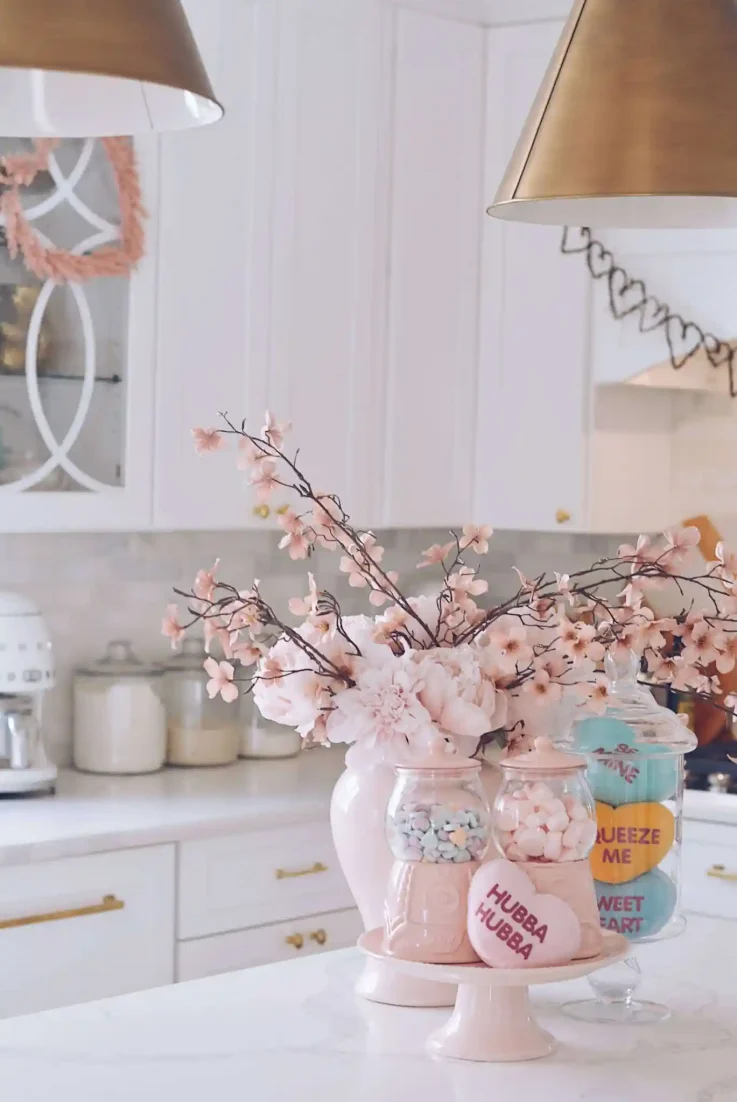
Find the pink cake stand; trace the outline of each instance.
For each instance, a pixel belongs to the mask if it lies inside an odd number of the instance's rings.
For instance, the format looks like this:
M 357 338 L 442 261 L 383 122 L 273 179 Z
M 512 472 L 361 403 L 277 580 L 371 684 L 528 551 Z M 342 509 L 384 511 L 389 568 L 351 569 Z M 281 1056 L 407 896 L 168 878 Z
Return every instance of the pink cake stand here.
M 455 1008 L 449 1022 L 428 1038 L 427 1049 L 433 1055 L 480 1062 L 506 1062 L 532 1060 L 549 1055 L 556 1047 L 556 1040 L 539 1026 L 533 1015 L 529 999 L 528 987 L 580 978 L 625 959 L 632 949 L 623 935 L 604 931 L 604 948 L 598 957 L 565 965 L 528 969 L 494 969 L 483 964 L 461 965 L 424 964 L 388 956 L 381 951 L 383 929 L 365 932 L 358 941 L 358 948 L 372 959 L 384 961 L 403 973 L 419 978 L 458 985 Z

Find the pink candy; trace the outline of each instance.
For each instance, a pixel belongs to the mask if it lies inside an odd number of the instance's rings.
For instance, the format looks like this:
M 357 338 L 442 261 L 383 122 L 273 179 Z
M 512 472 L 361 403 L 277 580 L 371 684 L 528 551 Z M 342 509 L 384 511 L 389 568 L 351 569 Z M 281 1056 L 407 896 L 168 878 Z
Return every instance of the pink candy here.
M 547 784 L 539 781 L 525 784 L 505 799 L 495 815 L 497 839 L 505 855 L 509 860 L 522 862 L 530 860 L 556 863 L 586 859 L 596 839 L 596 825 L 584 804 L 569 794 L 559 799 Z

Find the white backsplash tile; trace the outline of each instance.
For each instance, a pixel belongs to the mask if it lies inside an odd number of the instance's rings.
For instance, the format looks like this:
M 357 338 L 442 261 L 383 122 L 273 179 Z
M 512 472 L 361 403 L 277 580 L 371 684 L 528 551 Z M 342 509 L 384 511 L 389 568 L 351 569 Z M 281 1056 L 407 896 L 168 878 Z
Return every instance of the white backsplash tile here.
M 172 587 L 188 589 L 197 570 L 221 558 L 220 576 L 246 586 L 255 576 L 277 604 L 305 592 L 305 562 L 293 563 L 277 549 L 277 535 L 272 531 L 252 533 L 211 533 L 14 535 L 0 537 L 0 589 L 22 592 L 38 603 L 48 620 L 57 653 L 58 684 L 46 707 L 45 726 L 50 750 L 58 764 L 68 764 L 71 754 L 72 710 L 72 673 L 76 666 L 100 657 L 110 639 L 129 639 L 141 659 L 164 659 L 170 652 L 159 630 L 164 607 L 173 599 Z M 589 537 L 566 534 L 500 532 L 494 536 L 484 570 L 492 597 L 500 599 L 514 592 L 513 563 L 530 576 L 552 569 L 573 571 L 614 552 L 622 537 Z M 448 538 L 446 530 L 405 530 L 382 533 L 379 538 L 408 592 L 418 593 L 434 584 L 428 572 L 415 571 L 421 549 Z M 322 552 L 310 563 L 320 585 L 336 592 L 346 612 L 370 611 L 364 592 L 349 589 L 345 576 L 338 573 L 338 557 Z

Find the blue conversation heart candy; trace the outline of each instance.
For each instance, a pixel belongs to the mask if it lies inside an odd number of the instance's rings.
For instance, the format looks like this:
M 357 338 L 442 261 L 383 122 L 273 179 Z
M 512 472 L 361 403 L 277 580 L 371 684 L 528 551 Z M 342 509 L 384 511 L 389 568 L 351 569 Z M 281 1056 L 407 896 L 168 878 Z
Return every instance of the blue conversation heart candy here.
M 595 881 L 598 908 L 602 928 L 623 934 L 627 938 L 634 941 L 657 934 L 669 921 L 675 909 L 677 900 L 677 889 L 671 878 L 659 869 L 655 869 L 625 884 L 613 885 Z
M 598 754 L 597 759 L 590 758 L 587 773 L 588 781 L 597 800 L 615 807 L 630 803 L 662 802 L 673 797 L 677 789 L 682 757 L 671 753 L 667 747 L 654 745 L 644 746 L 635 744 L 635 731 L 621 720 L 604 716 L 583 721 L 576 728 L 577 748 L 582 754 Z

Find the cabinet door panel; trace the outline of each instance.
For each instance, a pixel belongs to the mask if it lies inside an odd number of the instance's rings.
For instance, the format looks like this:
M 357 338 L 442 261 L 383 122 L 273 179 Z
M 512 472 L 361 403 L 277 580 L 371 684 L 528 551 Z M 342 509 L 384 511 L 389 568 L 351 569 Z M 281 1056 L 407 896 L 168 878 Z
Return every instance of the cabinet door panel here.
M 18 1015 L 118 995 L 173 982 L 174 965 L 174 846 L 157 847 L 59 860 L 3 869 L 0 882 L 0 1017 Z M 3 923 L 45 915 L 58 915 L 57 919 L 3 927 Z M 123 907 L 104 904 L 111 897 Z M 85 914 L 87 907 L 97 910 Z
M 392 146 L 392 179 L 383 522 L 388 526 L 460 524 L 472 513 L 480 246 L 483 211 L 481 183 L 482 175 L 484 70 L 484 33 L 480 28 L 414 12 L 399 11 L 396 29 L 396 60 Z
M 585 427 L 588 415 L 588 385 L 586 369 L 588 354 L 588 273 L 584 264 L 560 254 L 561 229 L 517 224 L 485 218 L 484 227 L 477 449 L 476 515 L 503 528 L 554 530 L 559 509 L 570 516 L 571 527 L 585 527 Z M 554 22 L 536 26 L 512 27 L 489 31 L 488 44 L 486 204 L 492 202 L 558 39 L 563 23 Z
M 166 216 L 162 232 L 159 411 L 157 453 L 156 522 L 159 527 L 209 528 L 259 524 L 231 455 L 216 455 L 202 461 L 192 454 L 190 428 L 198 423 L 216 424 L 219 409 L 259 430 L 267 405 L 282 419 L 293 420 L 302 466 L 318 488 L 341 492 L 357 521 L 366 521 L 373 511 L 378 381 L 375 283 L 382 266 L 375 211 L 378 203 L 378 157 L 387 13 L 372 1 L 302 0 L 230 4 L 214 2 L 202 34 L 205 57 L 212 57 L 213 81 L 228 110 L 224 122 L 201 135 L 174 135 L 164 140 L 163 171 Z

